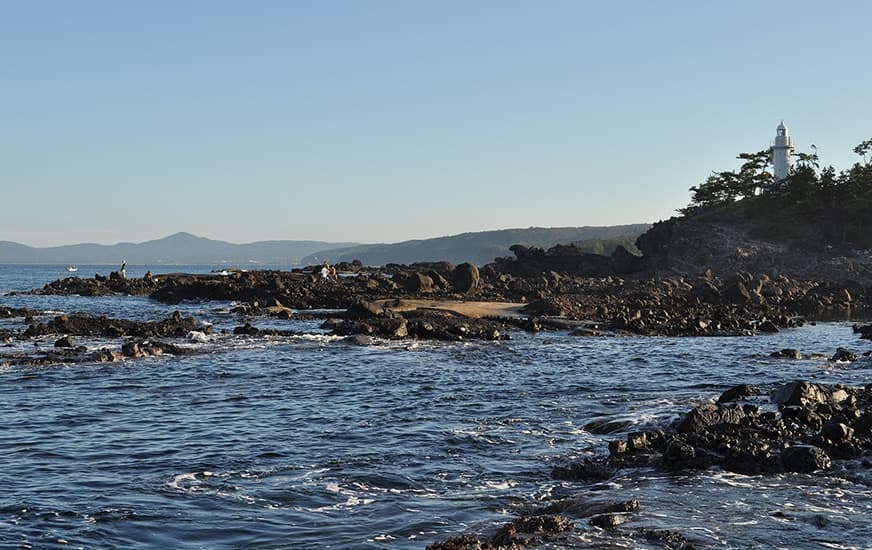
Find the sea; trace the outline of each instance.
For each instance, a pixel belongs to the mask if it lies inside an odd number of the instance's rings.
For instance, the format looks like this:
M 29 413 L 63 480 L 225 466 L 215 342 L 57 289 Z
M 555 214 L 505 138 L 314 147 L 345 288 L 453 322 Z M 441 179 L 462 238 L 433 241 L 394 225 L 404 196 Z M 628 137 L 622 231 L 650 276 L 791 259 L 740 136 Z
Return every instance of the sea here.
M 610 480 L 596 483 L 553 480 L 551 468 L 608 454 L 608 442 L 634 431 L 665 426 L 696 405 L 714 400 L 726 389 L 744 382 L 768 387 L 798 379 L 860 387 L 872 381 L 872 359 L 837 364 L 827 360 L 839 346 L 861 353 L 872 349 L 872 341 L 858 339 L 848 321 L 819 323 L 767 335 L 721 338 L 623 337 L 575 337 L 563 332 L 510 332 L 511 340 L 494 342 L 377 341 L 366 347 L 329 335 L 320 322 L 249 318 L 254 326 L 302 331 L 301 336 L 264 338 L 220 333 L 243 323 L 229 302 L 198 302 L 167 306 L 142 297 L 39 296 L 19 293 L 71 275 L 108 274 L 118 266 L 80 266 L 76 274 L 67 273 L 64 266 L 0 265 L 0 307 L 28 307 L 53 315 L 76 312 L 139 320 L 160 320 L 177 310 L 215 328 L 213 337 L 179 341 L 197 353 L 116 362 L 0 367 L 0 548 L 306 548 L 417 549 L 468 532 L 488 537 L 513 518 L 568 497 L 598 502 L 638 499 L 641 508 L 616 529 L 603 530 L 580 518 L 569 536 L 542 548 L 663 548 L 635 535 L 641 528 L 674 530 L 701 548 L 872 548 L 872 474 L 855 464 L 837 463 L 829 473 L 747 476 L 716 470 L 669 473 L 648 468 L 619 470 Z M 127 274 L 212 271 L 223 266 L 130 266 Z M 33 340 L 0 343 L 0 355 L 53 346 L 55 335 Z M 795 361 L 771 358 L 770 352 L 795 347 L 811 358 Z M 120 344 L 116 341 L 76 337 L 77 343 L 95 349 Z M 24 330 L 23 319 L 0 320 L 0 330 Z M 594 434 L 593 424 L 614 426 L 613 434 Z

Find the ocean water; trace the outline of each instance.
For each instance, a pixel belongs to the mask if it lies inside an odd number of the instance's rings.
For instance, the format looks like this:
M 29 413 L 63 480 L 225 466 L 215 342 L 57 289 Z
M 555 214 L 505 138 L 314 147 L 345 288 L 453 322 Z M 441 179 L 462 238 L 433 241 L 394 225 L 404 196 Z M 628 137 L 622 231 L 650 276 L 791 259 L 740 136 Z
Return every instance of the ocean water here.
M 305 331 L 304 337 L 267 338 L 217 335 L 208 342 L 186 343 L 199 353 L 181 357 L 159 357 L 113 363 L 0 368 L 0 548 L 417 548 L 467 532 L 488 535 L 518 514 L 572 495 L 596 501 L 638 499 L 642 508 L 616 531 L 604 531 L 581 520 L 567 540 L 547 548 L 647 548 L 628 534 L 641 527 L 677 530 L 702 548 L 872 548 L 872 477 L 865 470 L 838 466 L 828 475 L 743 476 L 714 470 L 674 475 L 649 469 L 623 470 L 606 482 L 595 484 L 551 480 L 550 469 L 578 459 L 606 455 L 608 441 L 634 431 L 668 424 L 692 407 L 739 383 L 772 384 L 800 379 L 857 386 L 872 382 L 871 360 L 836 365 L 820 358 L 786 362 L 767 355 L 786 346 L 830 356 L 839 345 L 861 353 L 872 346 L 852 333 L 849 323 L 825 323 L 758 337 L 718 338 L 580 338 L 561 333 L 512 333 L 509 342 L 382 342 L 364 348 L 327 335 L 318 323 L 254 319 L 252 324 Z M 131 319 L 161 319 L 176 309 L 223 329 L 241 324 L 226 302 L 166 306 L 136 297 L 97 298 L 17 295 L 11 292 L 36 288 L 68 274 L 58 266 L 0 266 L 0 306 L 98 314 Z M 592 421 L 609 421 L 625 426 L 612 435 L 595 435 L 584 428 Z M 52 347 L 54 336 L 7 346 L 5 354 L 25 346 Z M 81 266 L 78 275 L 106 274 L 117 266 Z M 21 319 L 1 322 L 0 329 L 22 329 Z M 108 342 L 79 338 L 80 343 L 97 349 Z M 163 271 L 210 271 L 207 267 L 172 268 Z M 140 276 L 146 268 L 128 266 L 129 276 Z

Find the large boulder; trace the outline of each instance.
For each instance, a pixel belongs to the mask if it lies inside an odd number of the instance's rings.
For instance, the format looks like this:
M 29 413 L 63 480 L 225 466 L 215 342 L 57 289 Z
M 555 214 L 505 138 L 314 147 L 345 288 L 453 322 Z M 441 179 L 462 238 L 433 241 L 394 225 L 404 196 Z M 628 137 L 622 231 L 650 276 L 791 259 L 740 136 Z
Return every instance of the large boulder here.
M 773 401 L 782 406 L 812 406 L 828 402 L 828 394 L 825 389 L 818 385 L 805 381 L 795 381 L 784 385 L 776 389 L 772 396 Z
M 345 313 L 345 319 L 369 319 L 384 315 L 384 308 L 377 304 L 363 299 L 359 299 L 348 307 Z
M 427 275 L 420 272 L 412 272 L 405 280 L 403 284 L 406 291 L 413 292 L 431 292 L 433 289 L 433 280 Z
M 792 472 L 809 473 L 819 470 L 824 470 L 830 468 L 831 464 L 831 460 L 825 451 L 818 447 L 810 445 L 794 445 L 783 450 L 781 454 L 781 459 L 785 469 Z
M 680 433 L 700 433 L 716 425 L 726 424 L 739 425 L 747 416 L 745 410 L 740 407 L 722 407 L 711 403 L 701 405 L 690 411 L 678 424 L 676 430 Z
M 452 284 L 455 291 L 464 294 L 473 292 L 479 288 L 480 284 L 480 274 L 477 266 L 471 263 L 464 263 L 456 266 L 452 273 Z

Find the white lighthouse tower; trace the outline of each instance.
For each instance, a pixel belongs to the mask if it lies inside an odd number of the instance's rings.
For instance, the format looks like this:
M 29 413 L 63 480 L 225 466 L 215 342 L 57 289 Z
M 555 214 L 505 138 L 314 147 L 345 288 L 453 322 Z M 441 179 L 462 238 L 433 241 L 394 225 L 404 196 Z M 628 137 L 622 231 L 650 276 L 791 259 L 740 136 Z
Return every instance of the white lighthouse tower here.
M 773 147 L 773 164 L 774 180 L 778 181 L 786 179 L 789 175 L 790 163 L 790 157 L 794 149 L 792 139 L 789 134 L 786 126 L 783 121 L 777 126 L 775 141 Z

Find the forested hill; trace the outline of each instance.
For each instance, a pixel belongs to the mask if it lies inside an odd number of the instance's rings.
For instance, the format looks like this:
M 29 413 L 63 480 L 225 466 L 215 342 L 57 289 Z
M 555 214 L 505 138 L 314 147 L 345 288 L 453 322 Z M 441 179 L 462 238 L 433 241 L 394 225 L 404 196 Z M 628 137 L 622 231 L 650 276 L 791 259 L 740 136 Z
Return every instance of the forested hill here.
M 366 265 L 382 265 L 390 263 L 406 264 L 428 261 L 447 261 L 455 264 L 470 262 L 480 265 L 491 263 L 496 257 L 513 256 L 509 249 L 514 244 L 547 248 L 560 244 L 578 244 L 581 248 L 594 253 L 609 254 L 618 243 L 632 250 L 635 239 L 650 228 L 651 224 L 632 224 L 615 226 L 511 229 L 468 233 L 422 240 L 413 240 L 392 244 L 361 245 L 324 251 L 303 259 L 305 264 L 313 264 L 325 260 L 332 262 L 359 260 Z
M 770 150 L 737 155 L 743 162 L 738 170 L 712 173 L 703 183 L 691 188 L 692 202 L 682 210 L 683 215 L 655 224 L 652 229 L 638 239 L 637 244 L 650 266 L 695 275 L 710 271 L 721 274 L 738 273 L 778 274 L 822 280 L 872 281 L 872 138 L 859 144 L 854 150 L 863 160 L 839 172 L 831 166 L 821 168 L 816 151 L 794 154 L 792 167 L 787 177 L 776 181 L 770 171 L 772 154 Z

